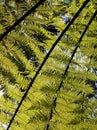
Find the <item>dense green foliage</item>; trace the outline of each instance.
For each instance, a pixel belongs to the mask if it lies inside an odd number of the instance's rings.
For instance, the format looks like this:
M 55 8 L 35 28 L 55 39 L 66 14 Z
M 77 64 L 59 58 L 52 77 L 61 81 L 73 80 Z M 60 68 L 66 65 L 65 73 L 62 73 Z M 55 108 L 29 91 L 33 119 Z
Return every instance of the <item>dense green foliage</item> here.
M 32 86 L 28 92 L 19 109 L 16 114 L 15 118 L 10 126 L 10 130 L 93 130 L 97 129 L 97 101 L 95 97 L 88 100 L 87 97 L 88 94 L 94 93 L 94 90 L 88 82 L 97 80 L 97 77 L 94 72 L 97 68 L 97 16 L 92 20 L 90 26 L 88 23 L 93 16 L 95 11 L 97 10 L 97 0 L 90 0 L 86 6 L 81 12 L 77 18 L 67 31 L 59 41 L 52 52 L 41 70 L 35 80 Z M 21 100 L 33 78 L 40 66 L 45 57 L 48 53 L 51 47 L 58 37 L 62 31 L 68 24 L 74 16 L 78 10 L 83 4 L 84 0 L 51 0 L 53 1 L 47 0 L 27 17 L 17 26 L 5 37 L 0 41 L 0 91 L 2 95 L 0 97 L 0 130 L 5 130 L 10 122 Z M 38 0 L 6 0 L 0 2 L 0 35 L 10 28 L 13 24 L 18 19 L 33 6 L 39 1 Z M 80 39 L 84 31 L 88 25 L 89 25 L 86 32 L 81 41 Z M 66 18 L 70 18 L 68 22 L 63 21 L 63 15 Z M 53 31 L 50 30 L 51 25 L 53 25 Z

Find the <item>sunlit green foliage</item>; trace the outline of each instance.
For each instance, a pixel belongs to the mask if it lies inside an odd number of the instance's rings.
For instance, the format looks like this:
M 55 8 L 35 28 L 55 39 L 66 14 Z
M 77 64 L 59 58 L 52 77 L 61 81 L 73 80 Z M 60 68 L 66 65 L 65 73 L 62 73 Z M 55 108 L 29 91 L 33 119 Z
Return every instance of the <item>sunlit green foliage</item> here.
M 97 69 L 97 16 L 89 27 L 81 42 L 79 47 L 70 64 L 67 74 L 64 76 L 64 72 L 68 64 L 74 49 L 78 44 L 79 39 L 81 35 L 88 23 L 93 14 L 97 8 L 97 4 L 96 0 L 90 0 L 90 1 L 75 21 L 64 35 L 52 52 L 43 68 L 40 72 L 36 79 L 27 96 L 20 108 L 9 130 L 97 130 L 97 114 L 96 110 L 97 105 L 97 101 L 95 98 L 88 100 L 86 98 L 87 94 L 93 93 L 93 88 L 86 82 L 88 79 L 93 80 L 97 79 L 96 75 L 93 73 L 93 69 Z M 35 12 L 30 15 L 25 19 L 12 31 L 0 42 L 0 92 L 3 92 L 3 94 L 0 98 L 0 130 L 4 130 L 4 125 L 8 125 L 23 95 L 27 89 L 29 83 L 34 76 L 36 72 L 52 45 L 58 37 L 62 31 L 67 25 L 62 19 L 62 16 L 68 16 L 72 19 L 74 15 L 81 6 L 85 0 L 51 0 L 53 1 L 47 0 L 38 8 L 37 8 Z M 19 18 L 30 8 L 38 1 L 35 0 L 7 0 L 0 2 L 0 34 L 2 34 Z M 45 29 L 44 25 L 48 26 L 53 25 L 57 27 L 58 33 L 57 35 Z M 61 82 L 63 83 L 60 89 L 58 89 Z M 56 98 L 56 104 L 54 101 Z

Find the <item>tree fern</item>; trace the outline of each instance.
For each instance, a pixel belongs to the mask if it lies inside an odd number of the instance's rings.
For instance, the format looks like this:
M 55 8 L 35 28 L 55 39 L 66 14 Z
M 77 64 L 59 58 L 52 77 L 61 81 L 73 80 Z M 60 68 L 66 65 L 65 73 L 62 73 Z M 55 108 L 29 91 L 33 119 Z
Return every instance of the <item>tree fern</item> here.
M 0 97 L 0 104 L 1 102 L 0 111 L 0 129 L 6 128 L 4 129 L 21 130 L 27 130 L 25 129 L 34 130 L 47 130 L 49 129 L 54 130 L 71 129 L 69 130 L 78 129 L 96 129 L 96 101 L 95 97 L 88 99 L 88 95 L 94 91 L 92 87 L 90 86 L 89 81 L 93 81 L 96 80 L 96 75 L 92 72 L 96 67 L 96 25 L 97 21 L 95 17 L 97 13 L 96 8 L 96 1 L 85 0 L 85 2 L 82 0 L 77 1 L 75 0 L 70 3 L 61 0 L 55 1 L 23 1 L 16 1 L 11 1 L 0 2 L 0 7 L 3 11 L 0 14 L 1 19 L 0 26 L 1 33 L 0 40 L 0 71 L 1 69 L 0 78 L 0 90 L 4 92 L 3 96 Z M 71 20 L 67 22 L 62 20 L 64 20 L 62 16 L 69 16 Z M 46 28 L 52 26 L 58 33 L 54 33 Z M 88 23 L 91 18 L 90 25 Z M 94 19 L 91 19 L 94 14 Z M 41 3 L 42 5 L 38 7 Z

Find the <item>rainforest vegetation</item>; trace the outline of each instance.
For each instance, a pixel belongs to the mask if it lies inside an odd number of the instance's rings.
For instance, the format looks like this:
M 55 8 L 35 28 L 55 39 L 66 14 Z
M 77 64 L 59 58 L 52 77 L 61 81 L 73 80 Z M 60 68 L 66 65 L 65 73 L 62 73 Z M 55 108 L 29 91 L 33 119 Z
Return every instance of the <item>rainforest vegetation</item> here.
M 0 0 L 0 130 L 97 130 L 97 0 Z

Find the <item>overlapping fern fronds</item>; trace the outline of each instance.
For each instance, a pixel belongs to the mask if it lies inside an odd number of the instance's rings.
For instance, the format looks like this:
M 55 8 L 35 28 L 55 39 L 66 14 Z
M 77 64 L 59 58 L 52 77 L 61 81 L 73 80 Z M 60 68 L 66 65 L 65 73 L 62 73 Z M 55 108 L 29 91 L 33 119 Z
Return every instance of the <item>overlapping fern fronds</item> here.
M 77 1 L 75 0 L 70 3 L 60 0 L 54 1 L 28 1 L 24 0 L 14 1 L 6 1 L 0 3 L 0 9 L 2 9 L 2 12 L 0 12 L 0 19 L 1 17 L 0 26 L 1 33 L 0 42 L 0 89 L 2 92 L 3 96 L 0 97 L 0 128 L 8 130 L 8 129 L 17 130 L 44 130 L 64 130 L 62 129 L 71 130 L 75 129 L 79 130 L 86 129 L 90 130 L 92 129 L 96 129 L 97 125 L 96 124 L 97 120 L 96 109 L 97 104 L 95 98 L 87 100 L 87 95 L 91 93 L 93 94 L 93 89 L 88 83 L 87 85 L 87 80 L 96 80 L 97 76 L 93 73 L 93 69 L 97 68 L 96 64 L 97 54 L 96 55 L 97 48 L 96 44 L 97 36 L 97 21 L 96 0 L 93 1 L 89 0 L 84 1 L 82 0 Z M 26 13 L 29 8 L 32 8 L 32 13 L 30 12 L 25 16 Z M 68 16 L 70 17 L 70 21 L 66 22 L 66 18 Z M 34 7 L 38 7 L 36 11 Z M 63 22 L 62 16 L 64 16 L 64 20 Z M 52 30 L 49 28 L 52 27 Z M 22 19 L 19 21 L 17 20 Z

